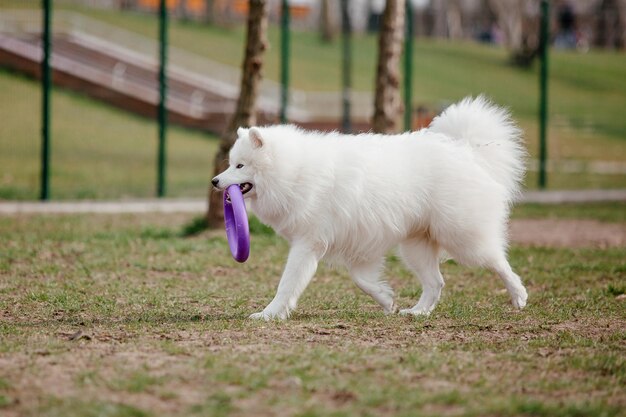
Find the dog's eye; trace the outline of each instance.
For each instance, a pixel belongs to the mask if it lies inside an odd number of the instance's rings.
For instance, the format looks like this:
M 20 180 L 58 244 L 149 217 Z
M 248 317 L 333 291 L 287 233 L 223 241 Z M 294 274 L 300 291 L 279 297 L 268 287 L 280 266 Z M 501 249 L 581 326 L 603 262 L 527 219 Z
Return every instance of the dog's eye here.
M 244 167 L 244 165 L 243 164 L 239 164 L 235 167 L 238 169 L 240 169 Z

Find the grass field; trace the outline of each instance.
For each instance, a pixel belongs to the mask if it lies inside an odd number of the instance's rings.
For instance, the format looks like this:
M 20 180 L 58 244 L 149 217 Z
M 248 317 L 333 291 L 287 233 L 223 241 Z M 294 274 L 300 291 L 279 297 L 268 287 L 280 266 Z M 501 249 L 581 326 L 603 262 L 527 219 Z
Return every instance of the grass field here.
M 626 291 L 626 262 L 623 249 L 561 249 L 513 246 L 510 262 L 523 278 L 530 292 L 529 307 L 521 312 L 513 311 L 500 281 L 485 271 L 444 264 L 443 272 L 447 283 L 442 302 L 430 317 L 418 319 L 383 315 L 371 299 L 358 291 L 343 271 L 322 267 L 304 295 L 293 318 L 285 322 L 258 323 L 245 319 L 250 313 L 258 311 L 271 299 L 286 256 L 286 244 L 254 223 L 251 258 L 243 265 L 236 264 L 228 254 L 223 230 L 185 238 L 180 233 L 191 217 L 182 215 L 102 216 L 103 215 L 0 217 L 0 387 L 0 413 L 4 416 L 300 416 L 623 416 L 626 405 L 626 318 L 623 295 Z M 402 307 L 412 305 L 421 290 L 395 255 L 389 255 L 387 272 Z M 623 204 L 561 207 L 571 217 L 589 217 L 624 223 Z M 515 217 L 551 217 L 554 212 L 530 206 L 516 209 Z
M 156 192 L 157 128 L 154 122 L 125 112 L 74 93 L 55 90 L 53 96 L 52 127 L 51 186 L 53 199 L 153 197 Z M 38 86 L 34 81 L 0 70 L 0 108 L 10 111 L 11 117 L 5 115 L 0 126 L 0 199 L 37 199 L 39 189 L 40 121 L 38 112 L 40 101 Z M 212 164 L 217 142 L 213 137 L 173 126 L 168 133 L 168 196 L 203 197 L 206 193 L 208 181 L 212 174 Z

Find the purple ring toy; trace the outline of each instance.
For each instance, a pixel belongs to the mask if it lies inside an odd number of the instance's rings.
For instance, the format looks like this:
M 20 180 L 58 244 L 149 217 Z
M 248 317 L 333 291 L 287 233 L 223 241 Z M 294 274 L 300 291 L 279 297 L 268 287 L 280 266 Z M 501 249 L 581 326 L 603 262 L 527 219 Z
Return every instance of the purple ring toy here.
M 233 184 L 224 191 L 223 198 L 225 227 L 231 253 L 236 262 L 244 263 L 248 258 L 250 250 L 250 240 L 248 219 L 243 195 L 238 184 Z

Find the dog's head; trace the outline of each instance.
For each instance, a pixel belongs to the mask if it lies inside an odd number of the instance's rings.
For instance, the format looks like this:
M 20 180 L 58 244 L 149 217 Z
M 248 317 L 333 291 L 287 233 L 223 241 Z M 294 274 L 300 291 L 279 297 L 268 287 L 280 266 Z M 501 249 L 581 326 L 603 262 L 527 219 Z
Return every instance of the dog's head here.
M 264 154 L 265 142 L 261 135 L 261 131 L 256 126 L 249 129 L 239 128 L 237 132 L 238 138 L 232 148 L 229 155 L 229 167 L 223 172 L 212 179 L 212 183 L 215 188 L 222 190 L 234 184 L 238 184 L 245 197 L 253 197 L 256 193 L 256 176 L 261 169 L 265 158 Z

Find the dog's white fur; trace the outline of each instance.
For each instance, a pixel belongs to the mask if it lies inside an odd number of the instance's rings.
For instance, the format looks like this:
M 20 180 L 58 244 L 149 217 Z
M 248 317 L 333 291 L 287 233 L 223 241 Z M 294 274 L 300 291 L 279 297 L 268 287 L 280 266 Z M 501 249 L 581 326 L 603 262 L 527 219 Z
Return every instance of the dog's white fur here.
M 522 308 L 526 305 L 527 293 L 518 275 L 513 272 L 506 258 L 508 209 L 517 195 L 524 172 L 525 155 L 520 132 L 506 111 L 493 105 L 482 96 L 475 99 L 468 98 L 448 108 L 427 129 L 397 135 L 320 133 L 306 131 L 287 125 L 238 129 L 238 139 L 230 151 L 230 167 L 214 179 L 214 184 L 221 189 L 233 184 L 251 183 L 254 187 L 245 196 L 252 211 L 291 244 L 286 266 L 274 298 L 264 310 L 251 316 L 258 319 L 287 318 L 296 307 L 298 299 L 311 280 L 321 259 L 345 265 L 357 286 L 372 297 L 389 313 L 396 311 L 392 289 L 381 275 L 385 254 L 399 244 L 401 257 L 422 283 L 422 294 L 416 305 L 399 313 L 413 315 L 428 314 L 436 307 L 444 284 L 438 265 L 444 257 L 451 257 L 462 264 L 484 266 L 496 272 L 504 282 L 515 307 Z

